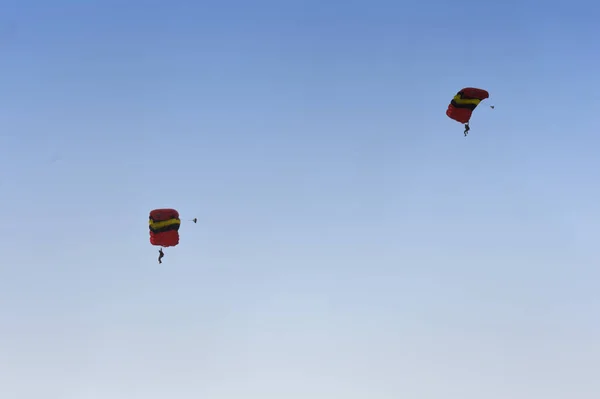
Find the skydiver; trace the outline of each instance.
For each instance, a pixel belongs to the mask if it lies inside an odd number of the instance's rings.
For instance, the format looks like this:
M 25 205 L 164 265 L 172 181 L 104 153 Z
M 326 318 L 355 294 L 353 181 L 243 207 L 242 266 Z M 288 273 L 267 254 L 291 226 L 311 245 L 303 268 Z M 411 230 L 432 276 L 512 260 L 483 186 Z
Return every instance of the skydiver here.
M 159 251 L 159 255 L 158 260 L 159 264 L 162 264 L 162 258 L 164 257 L 164 253 L 162 248 L 160 248 Z
M 465 124 L 464 136 L 466 137 L 467 136 L 470 129 L 468 122 L 467 124 Z

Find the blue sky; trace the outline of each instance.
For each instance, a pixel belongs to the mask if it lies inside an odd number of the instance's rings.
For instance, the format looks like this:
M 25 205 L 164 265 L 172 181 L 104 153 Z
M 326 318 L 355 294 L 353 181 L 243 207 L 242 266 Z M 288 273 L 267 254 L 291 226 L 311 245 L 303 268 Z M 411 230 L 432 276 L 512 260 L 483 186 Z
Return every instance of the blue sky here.
M 0 397 L 14 399 L 248 398 L 501 399 L 600 398 L 600 312 L 598 236 L 600 78 L 600 8 L 592 2 L 474 1 L 453 2 L 341 1 L 73 1 L 2 1 L 0 16 L 0 204 L 5 211 L 0 241 Z M 199 218 L 182 226 L 180 246 L 168 249 L 162 266 L 148 240 L 147 212 L 160 207 L 176 207 L 184 219 Z M 453 95 L 464 86 L 485 87 L 492 96 L 474 112 L 469 138 L 463 138 L 461 125 L 447 118 L 444 111 Z

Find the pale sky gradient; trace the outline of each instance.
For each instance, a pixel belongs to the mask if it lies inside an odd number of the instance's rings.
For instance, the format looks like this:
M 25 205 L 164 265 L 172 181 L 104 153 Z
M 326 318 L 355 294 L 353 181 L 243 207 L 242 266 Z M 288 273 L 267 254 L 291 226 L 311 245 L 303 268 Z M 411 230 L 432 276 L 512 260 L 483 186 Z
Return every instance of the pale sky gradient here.
M 600 3 L 589 1 L 384 1 L 318 0 L 126 1 L 0 1 L 0 200 L 5 222 L 0 234 L 0 399 L 600 399 L 600 156 Z M 163 265 L 156 263 L 157 249 L 149 244 L 147 218 L 151 208 L 176 207 L 185 219 L 198 218 L 198 224 L 183 223 L 180 246 L 167 249 Z M 492 96 L 474 114 L 468 139 L 461 126 L 444 115 L 451 97 L 464 86 L 487 88 Z

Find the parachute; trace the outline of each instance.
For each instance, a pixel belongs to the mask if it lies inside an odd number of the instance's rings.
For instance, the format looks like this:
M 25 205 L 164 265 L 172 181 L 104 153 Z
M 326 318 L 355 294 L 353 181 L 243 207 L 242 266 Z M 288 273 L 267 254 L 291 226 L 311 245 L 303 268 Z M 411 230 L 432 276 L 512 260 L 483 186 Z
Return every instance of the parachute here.
M 451 101 L 446 112 L 446 115 L 457 122 L 465 124 L 465 137 L 470 129 L 469 122 L 473 112 L 480 102 L 490 97 L 489 94 L 486 90 L 475 88 L 464 88 L 458 92 Z M 491 106 L 492 110 L 495 107 Z
M 179 232 L 178 232 L 181 222 L 179 218 L 179 213 L 174 209 L 155 209 L 150 212 L 149 220 L 150 238 L 150 243 L 155 246 L 168 247 L 177 246 L 179 243 Z

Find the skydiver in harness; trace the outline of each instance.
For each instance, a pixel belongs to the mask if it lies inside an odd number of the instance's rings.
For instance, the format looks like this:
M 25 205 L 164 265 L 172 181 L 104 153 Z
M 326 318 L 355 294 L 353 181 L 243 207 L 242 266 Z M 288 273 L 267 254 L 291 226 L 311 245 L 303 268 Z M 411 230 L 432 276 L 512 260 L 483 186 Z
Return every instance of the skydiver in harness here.
M 164 256 L 163 248 L 160 248 L 159 251 L 158 263 L 161 264 L 162 264 L 162 259 Z

